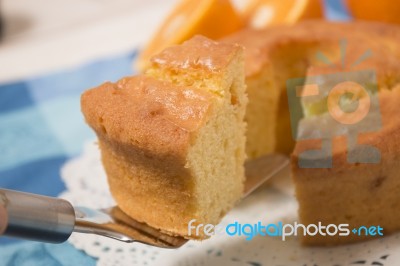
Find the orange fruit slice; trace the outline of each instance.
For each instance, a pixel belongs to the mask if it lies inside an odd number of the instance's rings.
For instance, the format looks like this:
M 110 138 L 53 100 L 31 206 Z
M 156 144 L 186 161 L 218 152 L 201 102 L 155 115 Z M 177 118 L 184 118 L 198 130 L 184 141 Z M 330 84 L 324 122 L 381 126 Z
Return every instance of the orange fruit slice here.
M 294 23 L 304 19 L 319 18 L 323 17 L 323 10 L 321 0 L 249 0 L 251 1 L 245 8 L 243 12 L 243 19 L 247 26 L 254 28 L 265 28 L 266 26 L 283 23 Z
M 353 17 L 359 19 L 380 21 L 390 23 L 400 23 L 400 5 L 398 1 L 394 0 L 362 0 L 364 1 L 356 0 L 347 0 L 347 5 L 350 12 Z
M 242 28 L 243 24 L 240 17 L 237 13 L 229 0 L 182 0 L 175 8 L 166 19 L 145 48 L 139 55 L 135 66 L 142 71 L 146 69 L 150 64 L 149 59 L 155 54 L 161 51 L 167 47 L 174 44 L 179 44 L 197 34 L 203 35 L 212 39 L 217 39 L 234 32 Z

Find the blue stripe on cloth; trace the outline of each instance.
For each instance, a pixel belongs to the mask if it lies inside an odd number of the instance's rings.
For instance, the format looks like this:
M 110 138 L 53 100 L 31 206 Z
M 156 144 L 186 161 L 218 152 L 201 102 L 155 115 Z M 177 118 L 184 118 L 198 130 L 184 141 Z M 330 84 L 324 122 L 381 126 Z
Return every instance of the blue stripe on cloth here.
M 95 135 L 91 129 L 86 125 L 80 109 L 80 95 L 75 95 L 66 97 L 54 99 L 38 106 L 38 108 L 47 125 L 48 129 L 62 146 L 63 154 L 64 154 L 70 157 L 74 156 L 80 153 L 82 149 L 82 145 L 86 140 L 95 138 Z
M 84 66 L 70 70 L 55 73 L 41 77 L 28 80 L 27 83 L 31 96 L 36 102 L 41 102 L 61 96 L 76 95 L 80 95 L 83 91 L 101 84 L 107 81 L 115 81 L 125 76 L 133 75 L 132 62 L 137 52 L 129 52 L 128 54 L 124 54 L 119 56 L 100 60 Z
M 13 110 L 21 108 L 25 106 L 32 105 L 34 102 L 31 96 L 27 85 L 23 82 L 19 82 L 17 83 L 8 84 L 0 86 L 0 113 L 4 113 Z
M 82 252 L 77 250 L 71 245 L 69 243 L 65 243 L 56 245 L 47 244 L 30 242 L 26 242 L 21 244 L 16 244 L 0 247 L 0 266 L 52 266 L 91 266 L 96 264 L 96 260 Z
M 66 188 L 60 178 L 60 169 L 67 159 L 65 156 L 59 156 L 57 157 L 52 157 L 36 161 L 32 161 L 22 165 L 2 171 L 0 171 L 0 187 L 10 189 L 51 196 L 57 196 Z
M 38 107 L 32 106 L 32 107 L 9 113 L 0 115 L 0 170 L 2 170 L 22 164 L 38 158 L 43 158 L 62 154 L 63 147 L 50 130 Z

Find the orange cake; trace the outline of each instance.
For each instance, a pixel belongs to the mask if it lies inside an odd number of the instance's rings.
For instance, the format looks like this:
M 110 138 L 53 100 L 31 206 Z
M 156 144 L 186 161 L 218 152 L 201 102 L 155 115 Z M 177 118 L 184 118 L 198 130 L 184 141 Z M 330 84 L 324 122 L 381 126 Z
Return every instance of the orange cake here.
M 321 21 L 309 21 L 290 26 L 279 26 L 264 30 L 246 30 L 223 39 L 229 43 L 239 43 L 245 47 L 245 68 L 249 102 L 245 118 L 248 123 L 248 129 L 246 150 L 250 158 L 273 152 L 293 153 L 291 170 L 299 203 L 299 222 L 306 224 L 332 224 L 346 223 L 350 225 L 350 229 L 360 226 L 380 225 L 386 234 L 400 229 L 400 214 L 398 210 L 400 202 L 400 170 L 396 161 L 400 156 L 400 120 L 397 109 L 400 103 L 400 27 L 381 23 L 356 22 L 352 23 L 333 23 Z M 345 160 L 349 150 L 344 136 L 332 139 L 333 167 L 320 169 L 304 168 L 299 165 L 299 154 L 308 149 L 321 147 L 321 139 L 299 140 L 296 145 L 292 134 L 287 93 L 288 83 L 291 79 L 322 74 L 372 70 L 376 75 L 376 85 L 381 109 L 382 123 L 380 130 L 361 135 L 358 143 L 369 144 L 381 151 L 381 163 L 352 163 Z M 334 237 L 312 236 L 302 237 L 303 243 L 314 245 L 324 245 L 355 242 L 366 238 L 351 234 L 346 237 Z M 326 114 L 326 100 L 319 103 L 303 104 L 304 111 L 309 117 L 302 119 L 307 123 L 313 119 L 314 126 L 319 124 L 323 125 Z
M 273 152 L 291 154 L 291 170 L 299 203 L 299 222 L 306 224 L 349 224 L 350 228 L 375 225 L 383 226 L 385 234 L 400 229 L 400 215 L 396 212 L 400 199 L 400 173 L 395 161 L 400 157 L 399 145 L 400 123 L 396 109 L 400 100 L 400 27 L 385 24 L 361 22 L 349 23 L 333 23 L 321 21 L 309 21 L 290 26 L 278 26 L 263 30 L 245 30 L 225 38 L 218 43 L 198 36 L 183 44 L 166 49 L 151 60 L 149 69 L 142 75 L 123 79 L 116 83 L 107 83 L 82 95 L 82 110 L 88 123 L 97 133 L 102 154 L 102 161 L 108 176 L 111 191 L 119 206 L 129 215 L 172 234 L 187 235 L 187 223 L 194 218 L 197 223 L 217 223 L 240 197 L 243 187 L 243 163 L 246 152 L 249 159 Z M 299 163 L 300 154 L 309 149 L 319 149 L 323 140 L 317 133 L 318 126 L 329 132 L 331 127 L 339 133 L 346 127 L 334 127 L 328 123 L 327 98 L 325 94 L 316 102 L 297 100 L 302 108 L 295 114 L 304 116 L 299 125 L 291 123 L 287 91 L 293 78 L 306 77 L 303 82 L 314 81 L 331 73 L 360 72 L 369 70 L 374 73 L 377 92 L 370 93 L 380 106 L 381 126 L 356 138 L 359 144 L 368 144 L 380 151 L 380 163 L 349 162 L 347 157 L 350 152 L 344 135 L 326 139 L 332 143 L 332 168 L 306 168 Z M 346 237 L 302 236 L 303 243 L 313 245 L 328 245 L 358 241 L 367 238 L 351 234 Z M 242 49 L 237 44 L 244 46 L 244 72 L 242 58 Z M 249 102 L 246 108 L 245 81 Z M 369 83 L 364 83 L 366 89 L 372 91 Z M 245 140 L 245 122 L 247 122 L 246 145 Z M 366 98 L 359 95 L 358 101 Z
M 188 222 L 196 218 L 195 224 L 217 224 L 221 218 L 235 203 L 242 195 L 244 178 L 245 140 L 245 129 L 244 116 L 247 99 L 245 92 L 243 50 L 239 45 L 218 43 L 203 37 L 197 36 L 181 45 L 170 47 L 154 57 L 152 61 L 153 66 L 146 74 L 125 78 L 115 83 L 108 82 L 83 94 L 81 100 L 82 111 L 87 122 L 97 134 L 103 162 L 112 194 L 120 208 L 129 215 L 138 220 L 171 234 L 182 235 L 189 238 L 206 238 L 204 234 L 188 236 Z

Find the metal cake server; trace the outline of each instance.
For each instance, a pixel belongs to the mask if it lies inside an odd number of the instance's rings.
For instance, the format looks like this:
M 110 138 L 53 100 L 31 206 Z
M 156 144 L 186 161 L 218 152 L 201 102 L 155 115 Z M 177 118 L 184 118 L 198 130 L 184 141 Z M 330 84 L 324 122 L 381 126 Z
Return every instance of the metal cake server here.
M 162 232 L 143 223 L 137 221 L 127 215 L 116 206 L 105 209 L 98 210 L 82 207 L 74 207 L 66 200 L 4 189 L 0 189 L 0 205 L 4 206 L 6 210 L 6 217 L 0 217 L 3 220 L 7 220 L 7 227 L 3 235 L 37 241 L 53 243 L 60 243 L 66 241 L 73 232 L 95 234 L 111 238 L 128 243 L 134 242 L 138 242 L 162 248 L 178 248 L 185 244 L 188 240 L 178 236 L 172 236 Z M 247 196 L 266 181 L 281 171 L 288 166 L 288 158 L 282 155 L 272 154 L 253 160 L 246 162 L 246 176 L 245 189 L 243 198 Z

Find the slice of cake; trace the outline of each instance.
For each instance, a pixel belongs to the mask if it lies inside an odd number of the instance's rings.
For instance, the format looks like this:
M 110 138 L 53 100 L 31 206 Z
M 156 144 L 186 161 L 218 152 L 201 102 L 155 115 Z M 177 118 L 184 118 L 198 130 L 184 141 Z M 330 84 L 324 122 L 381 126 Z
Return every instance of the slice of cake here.
M 115 83 L 108 82 L 83 94 L 81 100 L 82 111 L 87 122 L 97 134 L 101 151 L 103 164 L 107 174 L 111 192 L 119 207 L 126 213 L 136 219 L 171 234 L 200 239 L 208 237 L 200 232 L 199 236 L 188 232 L 188 221 L 197 220 L 192 224 L 217 224 L 223 216 L 241 196 L 243 191 L 245 150 L 245 131 L 244 114 L 248 98 L 245 93 L 243 54 L 242 48 L 238 45 L 217 43 L 203 37 L 197 36 L 181 45 L 172 47 L 153 58 L 153 66 L 147 74 L 125 78 Z

